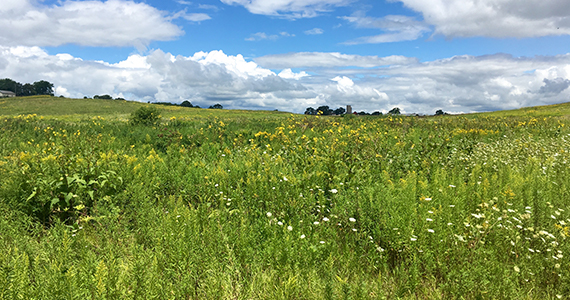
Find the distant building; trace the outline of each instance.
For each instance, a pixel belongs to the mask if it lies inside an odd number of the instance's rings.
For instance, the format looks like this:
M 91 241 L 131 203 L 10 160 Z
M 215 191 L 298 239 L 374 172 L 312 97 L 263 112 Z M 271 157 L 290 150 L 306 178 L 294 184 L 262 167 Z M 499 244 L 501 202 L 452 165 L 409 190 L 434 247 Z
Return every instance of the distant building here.
M 346 112 L 346 114 L 352 114 L 352 109 L 351 105 L 347 105 Z
M 0 98 L 11 97 L 16 97 L 16 94 L 14 92 L 10 91 L 0 90 Z

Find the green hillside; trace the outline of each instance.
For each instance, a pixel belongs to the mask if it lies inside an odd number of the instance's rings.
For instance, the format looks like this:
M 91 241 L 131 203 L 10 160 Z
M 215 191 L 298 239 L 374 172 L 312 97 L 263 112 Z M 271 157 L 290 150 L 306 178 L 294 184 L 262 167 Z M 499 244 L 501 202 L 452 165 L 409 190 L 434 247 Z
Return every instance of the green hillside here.
M 86 116 L 99 116 L 112 119 L 126 120 L 131 113 L 137 109 L 144 106 L 152 106 L 160 109 L 165 118 L 176 117 L 199 118 L 216 116 L 247 117 L 281 117 L 289 115 L 285 112 L 265 111 L 229 110 L 199 109 L 176 106 L 150 104 L 133 101 L 119 100 L 89 99 L 75 99 L 47 96 L 31 96 L 27 97 L 6 98 L 0 99 L 0 116 L 8 116 L 29 115 L 33 114 L 50 118 L 75 120 L 80 119 Z
M 47 96 L 32 96 L 28 97 L 5 98 L 0 99 L 0 116 L 12 116 L 34 114 L 40 116 L 58 118 L 80 118 L 85 115 L 94 116 L 100 116 L 115 119 L 126 119 L 133 111 L 142 106 L 158 106 L 154 104 L 150 104 L 133 101 L 119 100 L 89 99 L 75 99 Z M 164 117 L 182 117 L 228 116 L 267 117 L 282 117 L 288 114 L 284 112 L 264 111 L 230 110 L 206 110 L 174 106 L 159 105 Z M 496 117 L 519 116 L 531 116 L 535 117 L 546 116 L 570 116 L 570 102 L 558 104 L 523 108 L 519 109 L 469 114 L 464 115 L 468 117 Z
M 568 103 L 509 111 L 442 117 L 382 116 L 321 117 L 278 112 L 201 109 L 152 105 L 162 110 L 162 122 L 155 122 L 155 114 L 145 115 L 154 122 L 125 122 L 136 109 L 152 104 L 122 101 L 33 97 L 0 100 L 0 299 L 455 299 L 570 299 L 570 136 Z

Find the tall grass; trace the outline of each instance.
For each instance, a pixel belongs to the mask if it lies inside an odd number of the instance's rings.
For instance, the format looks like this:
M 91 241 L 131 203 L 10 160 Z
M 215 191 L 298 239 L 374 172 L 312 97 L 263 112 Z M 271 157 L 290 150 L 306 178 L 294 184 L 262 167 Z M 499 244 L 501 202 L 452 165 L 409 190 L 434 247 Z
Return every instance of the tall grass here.
M 254 118 L 217 112 L 209 117 L 187 116 L 166 117 L 159 126 L 130 125 L 121 120 L 90 116 L 72 122 L 25 115 L 0 119 L 0 211 L 0 298 L 131 299 L 392 299 L 405 298 L 526 299 L 567 298 L 570 294 L 568 254 L 570 177 L 568 171 L 570 133 L 563 117 L 515 117 L 461 116 L 430 118 L 402 117 L 325 117 L 259 114 Z

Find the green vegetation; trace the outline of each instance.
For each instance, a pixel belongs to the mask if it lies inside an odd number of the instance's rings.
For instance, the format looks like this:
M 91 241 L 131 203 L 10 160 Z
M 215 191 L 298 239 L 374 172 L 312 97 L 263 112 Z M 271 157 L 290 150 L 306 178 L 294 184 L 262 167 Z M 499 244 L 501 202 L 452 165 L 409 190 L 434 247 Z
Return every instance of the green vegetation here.
M 256 112 L 160 106 L 161 121 L 153 125 L 133 124 L 137 113 L 154 105 L 112 100 L 78 100 L 48 97 L 0 99 L 0 249 L 0 299 L 469 299 L 564 299 L 570 297 L 570 213 L 568 202 L 570 198 L 570 134 L 568 119 L 569 104 L 546 107 L 518 111 L 461 116 L 409 117 L 395 115 L 330 117 L 297 115 L 275 112 Z

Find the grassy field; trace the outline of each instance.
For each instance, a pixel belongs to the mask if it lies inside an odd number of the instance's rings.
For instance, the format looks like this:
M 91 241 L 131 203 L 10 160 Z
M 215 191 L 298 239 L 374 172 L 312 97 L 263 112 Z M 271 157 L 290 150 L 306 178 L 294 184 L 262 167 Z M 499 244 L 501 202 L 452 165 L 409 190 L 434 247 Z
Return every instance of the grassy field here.
M 161 106 L 162 123 L 152 126 L 135 125 L 128 121 L 132 112 L 149 104 L 107 100 L 80 100 L 45 97 L 0 99 L 0 299 L 568 299 L 570 295 L 570 177 L 568 165 L 570 160 L 569 104 L 492 113 L 434 117 L 372 116 L 320 117 L 275 112 L 211 110 Z

